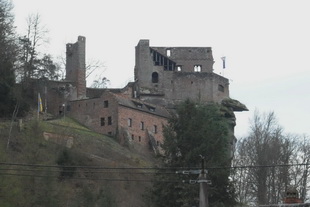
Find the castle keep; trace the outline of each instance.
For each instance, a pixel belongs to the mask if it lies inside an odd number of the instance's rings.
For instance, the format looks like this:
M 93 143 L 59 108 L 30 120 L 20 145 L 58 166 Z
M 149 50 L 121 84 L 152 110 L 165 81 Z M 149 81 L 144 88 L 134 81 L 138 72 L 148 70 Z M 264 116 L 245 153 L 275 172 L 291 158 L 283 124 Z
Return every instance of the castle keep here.
M 140 40 L 136 48 L 135 80 L 137 97 L 143 100 L 166 106 L 174 105 L 188 98 L 195 101 L 206 102 L 220 102 L 225 98 L 229 98 L 229 84 L 228 79 L 213 73 L 213 66 L 214 62 L 212 54 L 212 49 L 209 47 L 150 47 L 149 40 Z
M 167 124 L 171 112 L 178 103 L 187 99 L 203 103 L 214 102 L 227 106 L 231 111 L 229 118 L 231 119 L 232 145 L 236 142 L 233 133 L 235 122 L 233 111 L 247 110 L 245 106 L 236 101 L 229 98 L 229 80 L 214 73 L 213 68 L 214 61 L 211 47 L 154 47 L 149 45 L 149 40 L 140 40 L 136 48 L 136 58 L 134 71 L 135 81 L 127 84 L 123 89 L 102 89 L 86 88 L 85 46 L 86 38 L 79 35 L 77 43 L 70 43 L 66 45 L 66 80 L 55 83 L 51 82 L 47 83 L 47 93 L 43 93 L 49 107 L 48 113 L 61 116 L 65 114 L 97 132 L 110 136 L 116 137 L 122 142 L 139 149 L 148 149 L 149 145 L 157 154 L 161 150 L 160 145 L 163 141 L 163 125 Z

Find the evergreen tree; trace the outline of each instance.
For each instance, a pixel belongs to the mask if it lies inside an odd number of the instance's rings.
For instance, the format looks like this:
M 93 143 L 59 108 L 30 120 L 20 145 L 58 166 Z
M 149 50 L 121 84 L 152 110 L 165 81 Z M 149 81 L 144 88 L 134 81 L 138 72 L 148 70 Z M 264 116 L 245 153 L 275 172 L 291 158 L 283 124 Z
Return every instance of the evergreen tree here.
M 177 169 L 181 168 L 192 169 L 196 169 L 201 167 L 201 161 L 200 156 L 204 156 L 206 161 L 206 166 L 208 170 L 208 178 L 212 183 L 209 187 L 209 201 L 212 206 L 231 206 L 235 205 L 233 188 L 231 186 L 228 179 L 229 173 L 229 168 L 225 168 L 230 165 L 230 157 L 229 128 L 228 121 L 223 115 L 220 105 L 214 104 L 198 104 L 187 100 L 178 106 L 176 115 L 171 118 L 167 127 L 165 127 L 164 134 L 165 139 L 163 145 L 164 153 L 162 157 L 164 161 L 164 167 L 171 167 Z M 167 183 L 162 181 L 181 181 L 185 179 L 198 179 L 198 174 L 193 177 L 184 178 L 184 175 L 170 175 L 158 173 L 156 181 L 153 188 L 152 199 L 156 206 L 168 206 L 172 207 L 189 206 L 198 206 L 199 200 L 199 184 L 192 185 L 180 182 L 176 183 L 171 182 Z
M 0 0 L 0 101 L 0 116 L 7 116 L 13 112 L 15 103 L 14 101 L 13 88 L 15 83 L 15 79 L 13 67 L 15 62 L 16 52 L 15 36 L 13 24 L 14 22 L 14 18 L 11 12 L 12 6 L 10 2 L 6 0 Z

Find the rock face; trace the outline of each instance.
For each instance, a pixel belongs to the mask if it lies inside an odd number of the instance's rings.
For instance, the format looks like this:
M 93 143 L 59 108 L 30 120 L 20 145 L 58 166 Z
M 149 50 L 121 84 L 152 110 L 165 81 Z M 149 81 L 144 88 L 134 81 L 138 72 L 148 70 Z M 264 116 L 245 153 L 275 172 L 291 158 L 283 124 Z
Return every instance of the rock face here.
M 237 100 L 229 98 L 226 98 L 222 100 L 221 104 L 226 107 L 232 109 L 234 111 L 248 111 L 247 107 L 243 104 L 241 103 Z
M 233 153 L 235 149 L 235 145 L 237 141 L 237 140 L 234 134 L 234 129 L 236 125 L 236 118 L 234 112 L 235 111 L 248 111 L 247 107 L 243 104 L 236 100 L 230 98 L 226 98 L 222 100 L 221 105 L 221 110 L 223 114 L 223 116 L 227 119 L 229 124 L 229 128 L 230 146 L 231 146 L 230 153 L 230 158 L 233 158 Z

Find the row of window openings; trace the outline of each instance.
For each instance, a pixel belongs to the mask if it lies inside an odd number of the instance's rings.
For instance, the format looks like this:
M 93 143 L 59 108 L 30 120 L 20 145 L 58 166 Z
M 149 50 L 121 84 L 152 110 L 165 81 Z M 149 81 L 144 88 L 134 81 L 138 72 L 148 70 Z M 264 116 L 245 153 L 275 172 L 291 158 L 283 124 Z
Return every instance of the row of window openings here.
M 108 101 L 104 101 L 103 104 L 104 108 L 108 108 L 109 104 L 109 102 Z M 96 103 L 93 103 L 93 107 L 95 107 Z M 80 104 L 79 103 L 78 107 L 82 106 Z M 87 106 L 88 106 L 88 103 L 84 104 Z
M 194 69 L 193 67 L 194 72 L 201 72 L 202 69 L 202 65 L 194 65 Z M 182 71 L 182 66 L 180 65 L 175 66 L 177 67 L 177 71 Z
M 135 137 L 132 133 L 131 138 L 133 141 L 135 138 Z M 138 136 L 138 141 L 141 142 L 141 136 Z M 158 141 L 156 141 L 156 145 L 159 146 L 160 144 L 160 142 Z
M 136 106 L 136 107 L 141 108 L 144 106 L 140 103 L 138 103 L 134 101 L 133 102 Z M 155 110 L 155 108 L 147 105 L 144 105 L 150 110 L 148 111 L 154 112 Z
M 158 83 L 159 81 L 159 76 L 157 72 L 153 72 L 152 75 L 152 83 Z M 201 72 L 201 70 L 202 66 L 200 65 L 195 65 L 194 68 L 194 72 Z M 181 66 L 177 66 L 177 71 L 182 71 L 182 67 Z
M 156 133 L 158 132 L 157 125 L 153 125 L 153 133 L 157 134 Z M 144 123 L 142 120 L 140 123 L 140 129 L 143 130 L 145 129 Z M 128 118 L 128 127 L 132 127 L 132 119 L 130 118 Z

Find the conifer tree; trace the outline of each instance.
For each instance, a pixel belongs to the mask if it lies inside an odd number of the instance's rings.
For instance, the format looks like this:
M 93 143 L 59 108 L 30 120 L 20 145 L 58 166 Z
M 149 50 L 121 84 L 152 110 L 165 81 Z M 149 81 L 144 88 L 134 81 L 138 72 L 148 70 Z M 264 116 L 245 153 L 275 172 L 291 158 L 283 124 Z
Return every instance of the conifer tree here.
M 13 68 L 16 56 L 16 51 L 15 36 L 13 24 L 14 22 L 14 18 L 11 12 L 12 8 L 10 1 L 4 0 L 0 0 L 0 101 L 0 117 L 9 115 L 13 112 L 15 103 L 14 102 L 13 89 L 15 81 L 14 71 Z
M 235 203 L 233 189 L 228 181 L 229 172 L 230 156 L 229 129 L 228 120 L 222 115 L 221 106 L 216 104 L 198 104 L 188 100 L 178 106 L 175 116 L 170 119 L 168 126 L 165 127 L 164 134 L 165 139 L 163 145 L 164 153 L 162 157 L 166 167 L 178 169 L 182 168 L 189 169 L 198 169 L 202 166 L 200 156 L 204 156 L 206 161 L 206 167 L 208 170 L 208 178 L 212 183 L 209 187 L 209 201 L 212 206 L 233 206 Z M 168 206 L 172 207 L 187 206 L 198 206 L 199 200 L 199 184 L 190 184 L 182 183 L 181 180 L 197 179 L 199 175 L 194 175 L 190 177 L 186 177 L 183 175 L 175 175 L 159 173 L 153 187 L 152 198 L 156 206 Z

